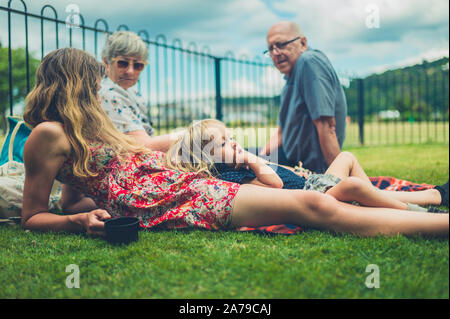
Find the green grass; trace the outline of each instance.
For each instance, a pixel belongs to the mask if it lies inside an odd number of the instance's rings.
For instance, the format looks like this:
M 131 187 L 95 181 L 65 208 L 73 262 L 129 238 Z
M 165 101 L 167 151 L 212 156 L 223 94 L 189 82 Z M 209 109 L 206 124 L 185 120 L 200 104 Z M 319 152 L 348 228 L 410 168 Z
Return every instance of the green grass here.
M 449 248 L 448 239 L 407 238 L 403 236 L 391 237 L 364 238 L 348 235 L 334 235 L 327 232 L 309 231 L 290 236 L 265 236 L 249 233 L 201 231 L 202 230 L 141 232 L 139 241 L 125 247 L 111 246 L 102 239 L 73 234 L 26 232 L 19 227 L 2 225 L 0 229 L 0 298 L 449 298 Z M 353 148 L 349 150 L 355 153 L 370 175 L 388 175 L 407 178 L 413 181 L 437 184 L 447 181 L 449 172 L 449 156 L 448 145 L 432 144 L 428 145 L 409 145 L 394 147 Z M 78 264 L 80 272 L 80 289 L 66 287 L 66 267 L 71 264 Z M 364 283 L 370 274 L 365 271 L 369 263 L 378 265 L 380 273 L 380 288 L 368 289 Z
M 212 232 L 204 231 L 141 233 L 139 242 L 126 247 L 111 247 L 101 239 L 89 239 L 76 235 L 25 233 L 13 228 L 1 228 L 2 243 L 1 248 L 1 298 L 224 298 L 448 298 L 448 241 L 428 240 L 421 238 L 407 239 L 403 237 L 364 239 L 352 236 L 334 236 L 327 233 L 313 231 L 287 237 L 281 236 L 267 237 L 251 234 Z M 364 283 L 368 275 L 365 271 L 368 264 L 377 264 L 380 270 L 380 289 L 367 289 Z M 80 271 L 80 289 L 70 289 L 65 286 L 66 278 L 69 274 L 65 271 L 68 264 L 78 264 Z
M 412 123 L 406 122 L 371 122 L 364 125 L 364 146 L 388 146 L 410 144 L 439 143 L 449 143 L 449 122 L 416 122 Z M 257 146 L 262 147 L 274 132 L 276 131 L 276 127 L 247 127 L 243 128 L 231 128 L 236 139 L 243 147 L 253 147 Z M 359 137 L 359 128 L 357 122 L 352 122 L 346 126 L 346 135 L 344 143 L 344 147 L 355 147 L 360 146 Z M 172 132 L 162 128 L 157 134 L 166 134 Z
M 413 143 L 419 144 L 424 143 L 449 143 L 449 122 L 416 122 L 412 123 L 404 122 L 390 122 L 386 123 L 380 122 L 372 122 L 370 123 L 365 123 L 364 129 L 365 139 L 365 146 L 395 145 Z M 233 131 L 238 142 L 245 147 L 263 146 L 277 128 L 272 127 L 248 127 L 246 128 L 234 128 Z M 344 147 L 354 147 L 359 146 L 359 130 L 357 122 L 352 122 L 347 125 Z M 167 130 L 164 126 L 160 130 L 156 130 L 156 135 L 168 134 L 179 129 L 173 129 Z M 2 145 L 5 137 L 0 135 L 0 145 Z
M 396 122 L 392 121 L 390 122 L 372 122 L 364 124 L 364 146 L 391 145 L 415 143 L 417 144 L 424 143 L 449 143 L 449 122 Z M 353 122 L 347 125 L 344 147 L 359 146 L 359 128 L 357 122 Z
M 424 144 L 418 145 L 410 144 L 408 145 L 384 146 L 362 147 L 344 147 L 344 149 L 354 153 L 364 169 L 369 176 L 392 176 L 412 181 L 418 183 L 443 184 L 449 179 L 449 151 L 448 144 Z

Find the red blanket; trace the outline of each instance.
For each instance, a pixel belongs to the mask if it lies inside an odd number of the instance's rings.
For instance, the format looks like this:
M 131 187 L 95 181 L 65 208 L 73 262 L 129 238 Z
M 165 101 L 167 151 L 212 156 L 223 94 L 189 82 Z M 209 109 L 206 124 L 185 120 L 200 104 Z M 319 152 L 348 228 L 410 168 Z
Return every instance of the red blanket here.
M 392 177 L 378 176 L 380 177 L 369 177 L 373 185 L 380 189 L 388 190 L 393 191 L 416 191 L 429 189 L 435 187 L 435 185 L 428 184 L 422 183 L 423 184 L 418 184 L 408 181 L 399 179 Z
M 380 189 L 388 190 L 393 191 L 416 191 L 428 189 L 435 187 L 435 185 L 425 184 L 419 184 L 404 180 L 399 179 L 392 177 L 378 176 L 380 177 L 369 177 L 373 185 Z M 279 234 L 290 235 L 298 233 L 302 231 L 301 227 L 285 224 L 287 225 L 276 225 L 253 228 L 251 227 L 241 227 L 236 230 L 240 231 L 253 232 L 263 234 Z

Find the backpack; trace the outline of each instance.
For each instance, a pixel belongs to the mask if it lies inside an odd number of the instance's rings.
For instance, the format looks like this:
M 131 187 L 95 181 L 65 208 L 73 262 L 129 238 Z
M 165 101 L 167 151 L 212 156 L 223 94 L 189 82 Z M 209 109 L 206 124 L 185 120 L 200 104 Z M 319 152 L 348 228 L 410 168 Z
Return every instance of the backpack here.
M 0 171 L 0 223 L 10 223 L 19 222 L 21 218 L 24 182 L 25 180 L 25 168 L 23 162 L 23 148 L 28 137 L 31 131 L 21 119 L 8 117 L 8 133 L 1 150 Z M 49 201 L 49 210 L 60 210 L 59 200 L 61 195 L 61 183 L 55 180 L 51 193 Z

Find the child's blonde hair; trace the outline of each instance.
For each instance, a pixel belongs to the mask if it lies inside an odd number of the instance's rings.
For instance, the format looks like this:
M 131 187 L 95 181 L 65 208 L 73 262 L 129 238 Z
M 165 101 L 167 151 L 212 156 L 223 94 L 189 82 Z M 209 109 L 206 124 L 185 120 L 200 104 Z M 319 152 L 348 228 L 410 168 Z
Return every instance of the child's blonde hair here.
M 214 163 L 213 154 L 211 154 L 211 146 L 215 146 L 211 143 L 215 138 L 211 128 L 226 128 L 224 123 L 215 119 L 204 119 L 204 120 L 192 122 L 183 135 L 178 138 L 172 145 L 166 154 L 166 166 L 173 169 L 185 172 L 192 172 L 201 173 L 208 177 L 212 177 L 216 171 Z

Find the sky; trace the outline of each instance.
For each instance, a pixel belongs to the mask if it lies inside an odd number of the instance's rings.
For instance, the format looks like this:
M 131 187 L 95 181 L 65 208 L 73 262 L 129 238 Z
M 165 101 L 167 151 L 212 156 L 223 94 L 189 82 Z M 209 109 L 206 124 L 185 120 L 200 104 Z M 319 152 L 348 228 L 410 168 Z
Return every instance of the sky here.
M 45 4 L 50 4 L 57 10 L 59 20 L 65 20 L 70 14 L 70 4 L 75 5 L 83 16 L 86 26 L 94 26 L 95 21 L 100 18 L 107 21 L 110 30 L 115 30 L 120 24 L 125 24 L 133 31 L 147 30 L 151 41 L 159 34 L 164 34 L 169 44 L 180 38 L 184 47 L 195 41 L 198 50 L 209 50 L 213 55 L 222 56 L 231 50 L 235 57 L 245 57 L 272 62 L 261 55 L 266 48 L 266 34 L 271 25 L 281 20 L 290 20 L 298 23 L 307 39 L 309 46 L 322 51 L 328 56 L 338 73 L 350 75 L 361 75 L 379 72 L 392 68 L 420 63 L 423 59 L 432 60 L 449 55 L 449 0 L 247 0 L 106 0 L 24 0 L 29 12 L 38 14 Z M 7 35 L 5 25 L 6 14 L 0 10 L 0 41 L 7 44 Z M 14 0 L 11 7 L 20 10 L 22 6 L 19 0 Z M 8 0 L 0 0 L 0 6 L 7 6 Z M 18 26 L 13 32 L 20 37 L 21 31 Z M 50 11 L 46 11 L 46 15 L 51 16 Z

